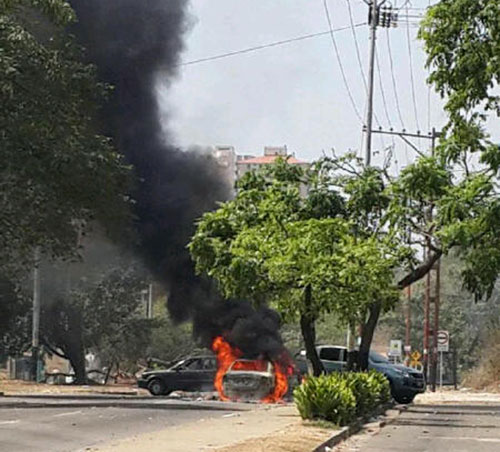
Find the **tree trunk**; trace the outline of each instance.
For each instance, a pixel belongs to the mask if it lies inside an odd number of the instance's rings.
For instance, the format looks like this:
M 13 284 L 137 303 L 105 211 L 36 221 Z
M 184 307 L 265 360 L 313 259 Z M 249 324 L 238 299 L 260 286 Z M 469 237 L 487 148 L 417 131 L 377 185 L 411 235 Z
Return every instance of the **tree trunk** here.
M 358 368 L 361 372 L 368 369 L 368 361 L 369 353 L 371 346 L 375 330 L 377 325 L 381 310 L 382 304 L 381 302 L 374 302 L 369 308 L 369 313 L 368 318 L 366 322 L 363 326 L 361 334 L 361 342 L 358 357 Z
M 69 360 L 75 374 L 75 384 L 87 384 L 87 378 L 85 366 L 85 357 L 83 347 L 74 346 L 67 350 L 68 361 Z
M 314 376 L 319 376 L 324 372 L 324 368 L 320 360 L 316 350 L 316 345 L 315 316 L 312 311 L 312 298 L 311 287 L 307 285 L 304 295 L 304 310 L 301 314 L 300 321 L 301 330 L 305 345 L 307 359 L 311 362 Z

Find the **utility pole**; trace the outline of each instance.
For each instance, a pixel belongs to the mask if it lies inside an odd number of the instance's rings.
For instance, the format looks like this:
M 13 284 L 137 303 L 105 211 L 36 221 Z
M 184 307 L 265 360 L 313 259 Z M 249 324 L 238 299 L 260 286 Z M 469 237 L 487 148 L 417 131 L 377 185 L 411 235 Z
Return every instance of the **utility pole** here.
M 34 381 L 38 381 L 39 369 L 39 341 L 40 319 L 40 271 L 39 267 L 40 259 L 40 248 L 36 246 L 34 254 L 33 286 L 33 308 L 32 331 L 32 373 Z
M 409 361 L 411 353 L 411 297 L 412 299 L 411 284 L 407 288 L 407 302 L 405 316 L 405 354 L 408 361 Z
M 377 0 L 372 0 L 369 5 L 370 11 L 369 16 L 371 20 L 370 25 L 370 53 L 369 62 L 368 81 L 367 106 L 366 129 L 367 134 L 366 139 L 365 160 L 365 164 L 367 167 L 371 165 L 372 143 L 373 107 L 374 77 L 375 56 L 376 42 L 376 33 L 378 21 L 378 9 Z

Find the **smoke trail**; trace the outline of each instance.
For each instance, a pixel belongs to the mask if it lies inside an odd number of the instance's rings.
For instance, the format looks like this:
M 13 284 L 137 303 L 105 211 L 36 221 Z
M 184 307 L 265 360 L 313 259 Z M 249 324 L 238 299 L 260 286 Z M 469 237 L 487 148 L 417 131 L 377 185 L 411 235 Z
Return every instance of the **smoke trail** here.
M 254 311 L 248 304 L 223 302 L 218 299 L 209 283 L 195 276 L 186 246 L 194 230 L 194 221 L 204 212 L 215 207 L 215 202 L 228 198 L 228 190 L 211 157 L 199 152 L 182 151 L 171 145 L 160 122 L 157 100 L 155 94 L 155 83 L 160 77 L 163 84 L 172 80 L 183 46 L 183 36 L 189 25 L 186 0 L 69 0 L 79 18 L 74 32 L 88 52 L 89 59 L 97 65 L 100 78 L 116 87 L 111 100 L 104 110 L 105 131 L 113 137 L 119 149 L 134 166 L 139 180 L 134 196 L 136 203 L 137 230 L 140 238 L 139 251 L 154 275 L 165 284 L 169 292 L 168 308 L 175 321 L 192 319 L 197 333 L 207 344 L 214 335 L 226 332 L 244 351 L 256 346 L 249 338 L 253 333 L 263 335 L 260 347 L 266 354 L 282 346 L 279 330 L 279 319 L 269 310 Z

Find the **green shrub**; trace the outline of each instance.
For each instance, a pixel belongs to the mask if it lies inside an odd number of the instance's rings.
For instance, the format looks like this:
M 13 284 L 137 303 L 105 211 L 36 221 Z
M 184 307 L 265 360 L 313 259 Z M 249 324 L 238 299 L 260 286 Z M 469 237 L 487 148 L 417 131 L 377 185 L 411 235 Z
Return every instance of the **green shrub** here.
M 358 372 L 349 372 L 341 375 L 351 389 L 356 401 L 356 416 L 363 416 L 373 411 L 377 407 L 379 396 L 378 388 L 370 374 Z
M 300 386 L 294 390 L 294 399 L 300 414 L 303 419 L 322 419 L 340 425 L 347 425 L 356 417 L 355 398 L 351 389 L 348 385 L 345 379 L 341 378 L 336 372 L 329 375 L 323 375 L 319 377 L 310 377 Z
M 390 385 L 388 379 L 381 373 L 375 370 L 372 370 L 367 373 L 371 382 L 373 389 L 378 395 L 377 404 L 386 404 L 392 399 Z
M 391 397 L 389 382 L 384 375 L 374 370 L 367 372 L 354 372 L 340 373 L 336 372 L 318 377 L 310 377 L 300 386 L 294 390 L 294 399 L 302 419 L 322 419 L 340 425 L 346 425 L 359 416 L 364 416 L 370 414 L 380 405 L 387 403 Z

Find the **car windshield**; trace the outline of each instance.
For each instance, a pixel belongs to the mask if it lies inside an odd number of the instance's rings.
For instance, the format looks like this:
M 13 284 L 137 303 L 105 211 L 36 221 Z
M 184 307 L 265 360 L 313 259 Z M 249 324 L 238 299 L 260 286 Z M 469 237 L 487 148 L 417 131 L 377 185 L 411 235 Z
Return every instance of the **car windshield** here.
M 184 364 L 185 366 L 187 360 L 183 359 L 172 366 L 171 369 L 176 369 L 184 367 Z
M 389 362 L 389 360 L 385 357 L 375 352 L 370 352 L 370 360 L 375 363 L 388 364 Z

